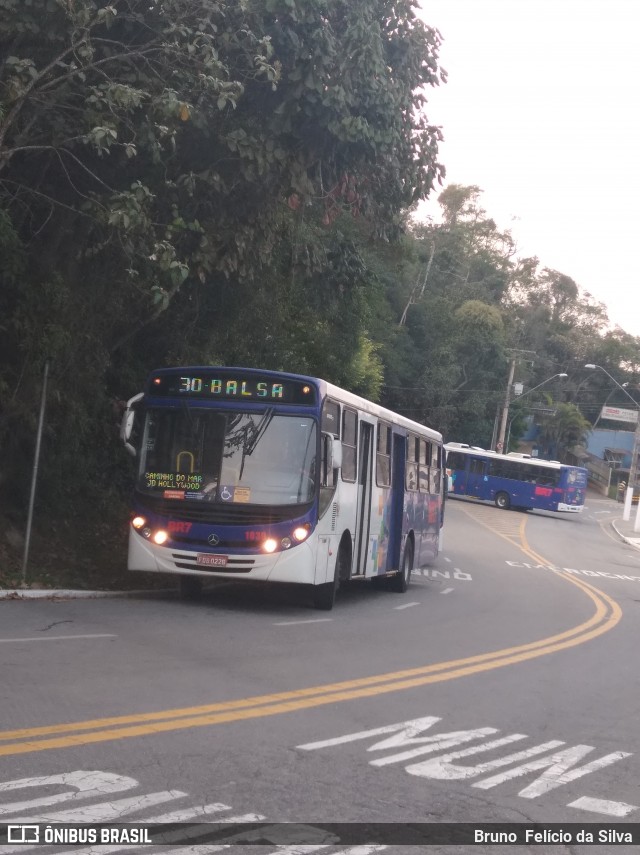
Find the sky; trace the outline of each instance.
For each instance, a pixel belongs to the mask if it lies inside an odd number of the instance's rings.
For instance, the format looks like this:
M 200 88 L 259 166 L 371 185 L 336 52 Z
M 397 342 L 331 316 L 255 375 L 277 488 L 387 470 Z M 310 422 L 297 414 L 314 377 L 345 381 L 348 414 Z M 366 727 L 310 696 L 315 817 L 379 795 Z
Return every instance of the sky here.
M 573 278 L 581 289 L 606 305 L 610 322 L 640 337 L 640 3 L 636 0 L 419 0 L 423 20 L 441 32 L 440 64 L 448 72 L 448 82 L 428 91 L 427 115 L 432 124 L 441 125 L 445 140 L 440 144 L 440 159 L 447 169 L 446 183 L 480 186 L 480 203 L 500 229 L 509 228 L 516 240 L 518 257 L 537 256 L 541 263 Z M 420 214 L 439 220 L 438 191 L 420 209 Z

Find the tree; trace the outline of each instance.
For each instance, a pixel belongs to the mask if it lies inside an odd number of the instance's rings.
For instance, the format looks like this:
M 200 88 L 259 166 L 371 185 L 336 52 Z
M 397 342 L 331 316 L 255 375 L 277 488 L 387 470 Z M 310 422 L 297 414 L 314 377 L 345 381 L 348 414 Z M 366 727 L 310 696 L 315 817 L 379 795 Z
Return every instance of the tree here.
M 0 243 L 12 249 L 0 262 L 3 365 L 0 369 L 0 439 L 6 483 L 20 481 L 31 450 L 28 443 L 44 356 L 51 357 L 50 405 L 46 439 L 54 450 L 42 472 L 42 484 L 72 497 L 75 470 L 85 490 L 100 483 L 114 452 L 103 436 L 96 449 L 96 423 L 111 425 L 110 398 L 137 388 L 149 367 L 194 356 L 308 370 L 373 394 L 381 382 L 376 342 L 369 335 L 368 297 L 375 292 L 374 279 L 363 265 L 361 248 L 366 240 L 390 240 L 402 232 L 403 208 L 426 196 L 444 172 L 436 157 L 440 131 L 430 124 L 423 109 L 426 88 L 445 78 L 438 66 L 439 35 L 415 17 L 413 0 L 162 0 L 31 0 L 30 4 L 0 0 Z M 358 217 L 363 236 L 355 242 L 339 224 Z
M 436 159 L 439 133 L 425 118 L 423 87 L 437 84 L 442 75 L 437 66 L 438 34 L 415 18 L 412 0 L 391 4 L 386 0 L 267 0 L 263 3 L 167 0 L 161 4 L 142 0 L 79 1 L 37 0 L 30 7 L 3 0 L 2 48 L 7 55 L 0 79 L 3 107 L 0 128 L 0 198 L 29 236 L 43 228 L 53 213 L 72 212 L 86 225 L 94 250 L 120 256 L 120 273 L 133 275 L 158 311 L 164 309 L 187 277 L 205 277 L 213 271 L 246 278 L 264 265 L 278 238 L 278 207 L 286 198 L 295 210 L 312 203 L 320 207 L 328 223 L 342 208 L 368 216 L 379 233 L 393 233 L 400 209 L 427 195 L 443 171 Z
M 571 403 L 560 403 L 555 406 L 555 415 L 546 416 L 541 419 L 539 441 L 548 453 L 560 458 L 575 445 L 583 443 L 591 429 L 590 424 L 575 405 Z

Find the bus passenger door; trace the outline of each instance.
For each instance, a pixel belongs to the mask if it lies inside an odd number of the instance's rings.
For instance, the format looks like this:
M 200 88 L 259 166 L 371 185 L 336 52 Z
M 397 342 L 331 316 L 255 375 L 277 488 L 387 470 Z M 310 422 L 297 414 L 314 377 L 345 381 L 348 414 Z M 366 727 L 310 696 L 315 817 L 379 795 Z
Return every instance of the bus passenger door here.
M 352 576 L 365 574 L 370 548 L 369 549 L 372 490 L 372 468 L 374 444 L 373 439 L 373 425 L 360 421 L 357 497 L 356 530 L 355 535 L 355 551 L 352 569 Z
M 404 511 L 406 452 L 407 441 L 405 436 L 394 434 L 392 449 L 392 481 L 388 555 L 385 570 L 396 570 L 400 568 Z
M 486 461 L 472 457 L 469 462 L 469 467 L 466 488 L 466 495 L 478 498 L 483 498 L 486 487 L 484 477 L 486 473 Z

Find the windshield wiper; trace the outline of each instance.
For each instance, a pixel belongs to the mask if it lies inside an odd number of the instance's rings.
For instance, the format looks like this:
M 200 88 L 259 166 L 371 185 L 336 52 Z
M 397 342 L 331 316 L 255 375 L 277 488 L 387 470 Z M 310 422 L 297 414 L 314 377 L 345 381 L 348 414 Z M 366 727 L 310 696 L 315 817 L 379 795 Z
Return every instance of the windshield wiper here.
M 239 475 L 239 479 L 242 479 L 246 457 L 251 455 L 262 438 L 273 418 L 274 414 L 274 408 L 270 407 L 263 415 L 255 430 L 253 436 L 243 444 L 242 459 Z
M 253 435 L 243 446 L 243 456 L 250 456 L 253 452 L 262 438 L 273 418 L 274 414 L 274 408 L 272 407 L 265 412 L 257 426 Z

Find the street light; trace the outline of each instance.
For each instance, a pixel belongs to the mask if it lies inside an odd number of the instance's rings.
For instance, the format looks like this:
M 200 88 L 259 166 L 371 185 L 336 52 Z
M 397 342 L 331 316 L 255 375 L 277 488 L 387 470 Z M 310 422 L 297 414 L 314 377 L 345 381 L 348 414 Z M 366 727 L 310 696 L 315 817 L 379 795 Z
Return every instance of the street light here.
M 510 386 L 508 389 L 508 393 L 503 411 L 499 437 L 496 445 L 496 449 L 506 454 L 505 437 L 510 401 Z M 552 380 L 558 378 L 565 378 L 568 376 L 565 372 L 555 374 L 524 393 L 518 397 L 519 399 L 531 393 Z
M 599 365 L 589 363 L 584 366 L 587 369 L 599 369 L 604 372 L 615 385 L 624 392 L 627 397 L 632 401 L 637 412 L 636 428 L 635 430 L 629 477 L 629 482 L 626 493 L 623 514 L 623 519 L 627 522 L 630 518 L 634 487 L 638 479 L 638 450 L 640 446 L 640 405 L 630 394 L 627 390 L 624 385 L 620 384 L 606 369 Z M 640 503 L 639 501 L 634 527 L 634 531 L 640 530 Z

